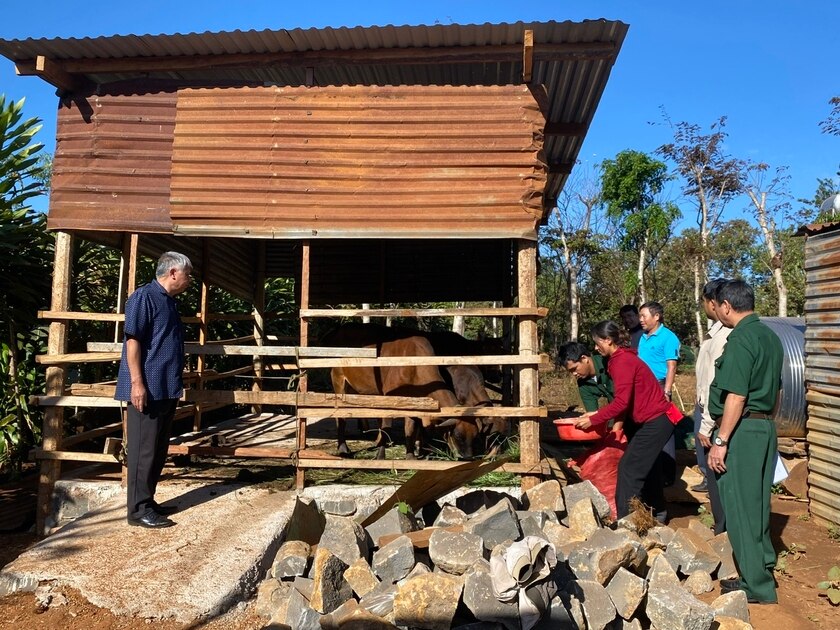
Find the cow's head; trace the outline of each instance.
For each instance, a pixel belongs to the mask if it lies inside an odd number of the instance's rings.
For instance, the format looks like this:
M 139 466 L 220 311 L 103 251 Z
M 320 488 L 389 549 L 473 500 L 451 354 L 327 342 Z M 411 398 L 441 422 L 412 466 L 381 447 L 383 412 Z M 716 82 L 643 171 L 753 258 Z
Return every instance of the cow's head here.
M 464 419 L 450 418 L 443 421 L 436 426 L 445 429 L 445 438 L 448 445 L 453 454 L 460 459 L 473 459 L 474 455 L 474 444 L 480 432 L 478 425 L 474 419 Z

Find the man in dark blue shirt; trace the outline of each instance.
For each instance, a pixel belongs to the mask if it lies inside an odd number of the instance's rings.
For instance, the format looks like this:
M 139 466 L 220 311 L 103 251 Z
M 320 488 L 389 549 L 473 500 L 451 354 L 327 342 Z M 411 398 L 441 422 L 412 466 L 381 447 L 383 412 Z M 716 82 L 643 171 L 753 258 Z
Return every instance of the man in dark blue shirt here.
M 129 403 L 127 411 L 127 524 L 151 528 L 169 527 L 176 524 L 166 516 L 176 509 L 162 507 L 155 502 L 154 495 L 167 455 L 171 426 L 178 400 L 183 392 L 184 344 L 183 328 L 174 298 L 189 286 L 192 268 L 190 260 L 181 253 L 167 251 L 159 259 L 156 271 L 156 280 L 137 289 L 127 300 L 125 311 L 125 334 L 115 398 Z

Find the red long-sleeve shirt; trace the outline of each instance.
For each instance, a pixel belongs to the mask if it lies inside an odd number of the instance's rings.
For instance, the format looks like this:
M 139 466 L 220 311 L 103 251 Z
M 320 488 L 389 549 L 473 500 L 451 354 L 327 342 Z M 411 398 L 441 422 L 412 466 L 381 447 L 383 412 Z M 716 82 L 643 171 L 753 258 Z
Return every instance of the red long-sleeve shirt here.
M 607 369 L 614 386 L 614 400 L 589 418 L 593 425 L 603 423 L 626 412 L 627 418 L 638 424 L 646 422 L 664 414 L 671 407 L 656 378 L 648 366 L 638 358 L 636 350 L 622 347 L 618 349 L 610 356 Z

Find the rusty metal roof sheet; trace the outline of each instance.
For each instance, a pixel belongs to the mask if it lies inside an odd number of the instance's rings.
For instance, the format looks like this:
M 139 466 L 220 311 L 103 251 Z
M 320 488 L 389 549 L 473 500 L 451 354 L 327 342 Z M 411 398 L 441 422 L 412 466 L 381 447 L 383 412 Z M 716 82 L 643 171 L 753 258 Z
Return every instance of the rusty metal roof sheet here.
M 413 238 L 536 238 L 536 229 L 542 217 L 542 191 L 545 184 L 545 165 L 542 153 L 544 118 L 528 86 L 348 86 L 319 88 L 285 87 L 186 89 L 178 92 L 171 181 L 171 218 L 175 231 L 195 235 L 285 238 Z
M 840 221 L 836 221 L 830 222 L 808 224 L 801 227 L 799 229 L 795 234 L 799 236 L 806 235 L 811 236 L 834 231 L 840 229 Z
M 548 98 L 547 118 L 549 125 L 578 125 L 579 131 L 568 134 L 547 134 L 544 148 L 550 170 L 545 192 L 549 204 L 556 199 L 575 160 L 629 26 L 618 21 L 594 20 L 581 22 L 538 22 L 534 23 L 414 26 L 383 26 L 191 33 L 168 35 L 124 35 L 91 38 L 0 40 L 0 53 L 24 67 L 40 55 L 54 62 L 60 71 L 82 77 L 97 85 L 119 82 L 160 81 L 182 85 L 240 84 L 301 85 L 306 82 L 308 66 L 315 85 L 500 85 L 522 83 L 522 49 L 525 30 L 533 30 L 534 48 L 532 82 L 545 85 Z M 349 51 L 372 52 L 363 62 L 341 63 L 339 54 Z M 208 64 L 208 56 L 229 56 L 223 64 Z M 452 51 L 470 50 L 472 57 L 449 58 Z M 246 55 L 275 55 L 252 63 Z M 135 68 L 137 61 L 154 63 L 145 70 Z M 401 57 L 401 51 L 411 49 L 421 55 Z M 305 58 L 307 66 L 289 61 L 296 57 Z

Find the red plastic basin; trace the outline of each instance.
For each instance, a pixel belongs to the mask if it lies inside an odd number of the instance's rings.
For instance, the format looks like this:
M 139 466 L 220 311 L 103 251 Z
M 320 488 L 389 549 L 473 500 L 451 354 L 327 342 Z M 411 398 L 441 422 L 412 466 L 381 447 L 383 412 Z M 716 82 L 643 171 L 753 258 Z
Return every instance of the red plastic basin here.
M 598 440 L 606 434 L 607 430 L 606 422 L 598 425 L 593 426 L 586 430 L 578 429 L 572 424 L 555 424 L 560 439 L 567 441 L 585 441 Z

